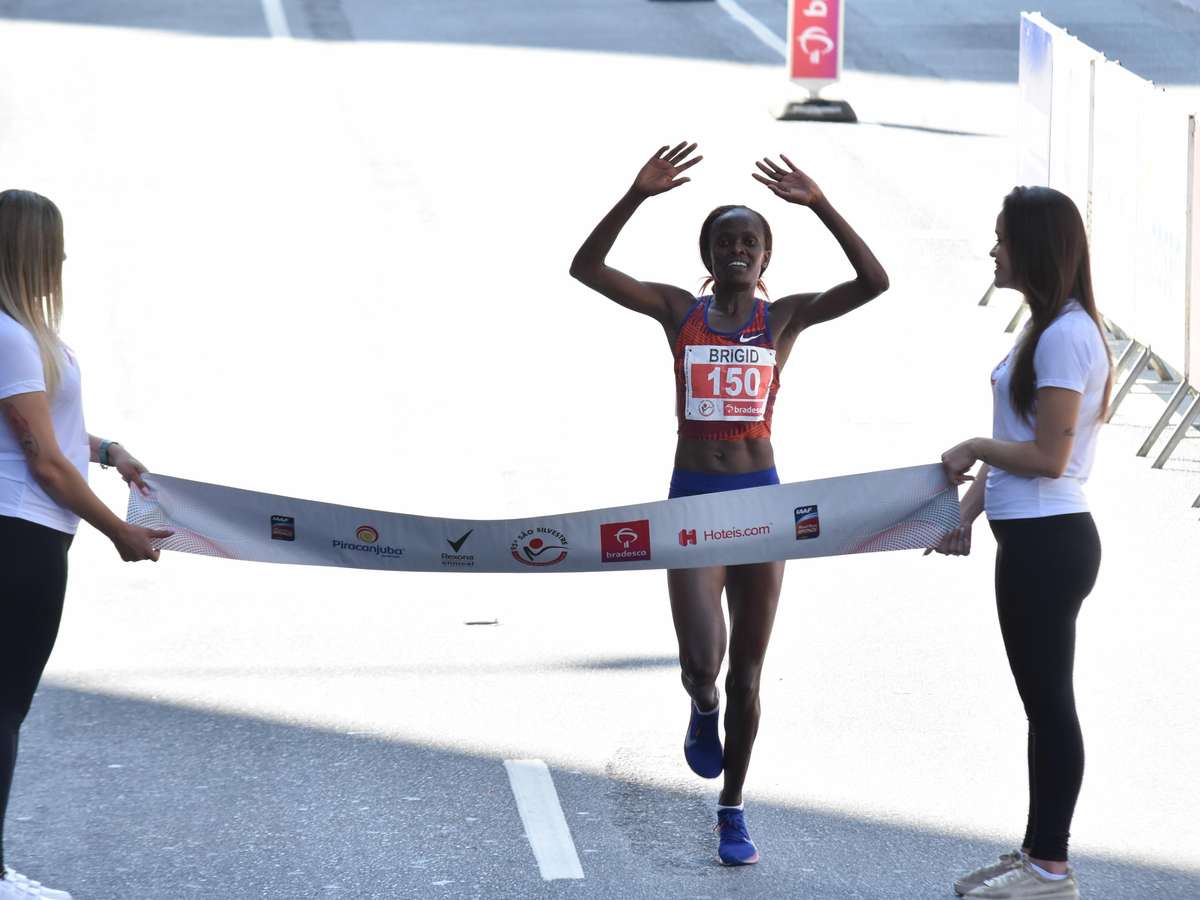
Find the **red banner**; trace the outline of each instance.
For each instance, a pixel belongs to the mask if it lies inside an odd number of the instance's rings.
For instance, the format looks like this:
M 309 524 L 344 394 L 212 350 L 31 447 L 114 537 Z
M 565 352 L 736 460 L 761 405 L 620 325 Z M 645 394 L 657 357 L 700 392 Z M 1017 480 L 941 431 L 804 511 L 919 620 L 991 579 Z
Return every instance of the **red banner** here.
M 843 0 L 791 0 L 789 11 L 789 42 L 788 65 L 791 80 L 816 86 L 839 81 L 842 60 L 843 16 Z

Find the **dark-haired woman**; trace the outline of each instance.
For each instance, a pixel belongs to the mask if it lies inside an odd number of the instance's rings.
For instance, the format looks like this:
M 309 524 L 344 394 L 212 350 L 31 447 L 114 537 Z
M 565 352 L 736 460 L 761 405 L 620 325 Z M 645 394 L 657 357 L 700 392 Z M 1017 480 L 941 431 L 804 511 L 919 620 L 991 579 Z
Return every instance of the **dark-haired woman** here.
M 79 365 L 56 331 L 62 312 L 63 222 L 58 208 L 44 196 L 28 191 L 0 191 L 0 612 L 0 900 L 71 900 L 67 892 L 50 889 L 4 866 L 3 825 L 17 756 L 18 734 L 57 636 L 66 589 L 68 551 L 81 517 L 109 537 L 124 561 L 158 560 L 159 552 L 151 541 L 172 534 L 127 524 L 112 513 L 87 485 L 88 460 L 116 468 L 125 479 L 145 491 L 144 467 L 118 444 L 89 435 L 85 430 Z
M 935 549 L 947 555 L 964 555 L 970 552 L 971 523 L 985 510 L 997 542 L 995 586 L 1000 625 L 1008 659 L 1028 720 L 1029 811 L 1022 847 L 955 882 L 955 891 L 972 898 L 1074 900 L 1080 895 L 1067 855 L 1070 824 L 1084 773 L 1083 740 L 1074 702 L 1073 675 L 1076 617 L 1096 581 L 1101 557 L 1100 540 L 1084 493 L 1111 387 L 1111 364 L 1093 294 L 1086 234 L 1078 209 L 1067 196 L 1048 188 L 1017 188 L 1006 197 L 996 223 L 995 285 L 1020 290 L 1029 305 L 1032 319 L 1009 354 L 992 372 L 994 436 L 968 440 L 947 451 L 942 458 L 949 478 L 961 484 L 977 461 L 985 463 L 962 501 L 962 525 Z
M 772 232 L 761 214 L 740 205 L 714 209 L 701 228 L 699 250 L 713 293 L 699 296 L 673 285 L 640 281 L 607 265 L 606 258 L 622 228 L 644 201 L 690 181 L 681 174 L 703 159 L 692 155 L 695 143 L 660 148 L 639 171 L 630 189 L 596 227 L 575 255 L 570 271 L 579 281 L 627 308 L 657 320 L 675 354 L 678 436 L 669 496 L 673 498 L 779 483 L 770 437 L 771 419 L 780 373 L 799 334 L 809 326 L 841 316 L 880 295 L 889 287 L 887 275 L 870 250 L 809 177 L 782 156 L 782 166 L 764 157 L 753 176 L 780 199 L 810 208 L 838 240 L 857 277 L 823 292 L 788 295 L 770 304 L 756 296 L 772 255 Z M 759 682 L 778 602 L 784 566 L 779 563 L 670 570 L 668 585 L 684 686 L 692 701 L 684 751 L 687 764 L 703 778 L 725 777 L 718 803 L 719 857 L 727 865 L 753 864 L 760 858 L 745 825 L 742 791 L 759 722 Z M 726 683 L 725 745 L 722 749 L 718 726 L 720 697 L 716 682 L 728 646 L 730 659 Z M 720 601 L 723 590 L 729 605 L 729 633 Z

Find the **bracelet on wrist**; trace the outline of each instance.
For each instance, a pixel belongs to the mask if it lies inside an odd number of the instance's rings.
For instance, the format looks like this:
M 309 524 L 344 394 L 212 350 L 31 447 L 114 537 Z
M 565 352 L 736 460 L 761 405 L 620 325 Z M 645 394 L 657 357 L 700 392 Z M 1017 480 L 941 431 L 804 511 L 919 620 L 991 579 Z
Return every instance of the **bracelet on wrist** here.
M 117 441 L 101 440 L 99 445 L 98 454 L 98 460 L 102 469 L 106 469 L 110 467 L 111 463 L 109 450 L 112 446 L 120 446 Z

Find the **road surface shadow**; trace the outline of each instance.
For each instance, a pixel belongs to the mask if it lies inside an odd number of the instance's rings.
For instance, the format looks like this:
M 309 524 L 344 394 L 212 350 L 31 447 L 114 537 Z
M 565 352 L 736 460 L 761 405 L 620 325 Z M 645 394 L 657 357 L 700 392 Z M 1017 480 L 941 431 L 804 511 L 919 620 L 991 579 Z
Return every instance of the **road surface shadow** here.
M 46 685 L 40 691 L 25 729 L 6 842 L 9 863 L 84 900 L 172 899 L 196 897 L 282 898 L 530 898 L 566 896 L 596 898 L 809 898 L 813 900 L 949 898 L 951 877 L 1007 849 L 976 838 L 768 803 L 755 803 L 751 821 L 765 861 L 751 870 L 726 870 L 715 863 L 710 791 L 700 783 L 694 793 L 629 782 L 616 769 L 607 777 L 560 768 L 551 770 L 585 873 L 584 881 L 541 881 L 499 758 Z M 1085 895 L 1117 900 L 1200 897 L 1200 874 L 1084 856 L 1078 860 Z M 582 727 L 559 712 L 545 711 L 563 718 L 563 727 Z M 637 750 L 624 760 L 636 771 Z

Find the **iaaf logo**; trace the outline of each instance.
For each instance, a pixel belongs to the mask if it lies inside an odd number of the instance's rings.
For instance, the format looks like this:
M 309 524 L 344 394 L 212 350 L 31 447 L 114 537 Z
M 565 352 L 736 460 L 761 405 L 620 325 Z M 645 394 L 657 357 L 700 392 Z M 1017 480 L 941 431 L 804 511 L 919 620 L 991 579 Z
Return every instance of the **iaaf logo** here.
M 733 540 L 751 537 L 768 536 L 772 532 L 770 523 L 746 528 L 737 528 L 710 530 L 699 532 L 705 542 Z M 698 534 L 697 529 L 682 529 L 677 536 L 680 546 L 684 547 L 697 544 Z
M 635 521 L 601 524 L 601 563 L 611 563 L 643 561 L 651 559 L 650 536 L 650 521 L 644 519 Z
M 374 554 L 380 556 L 393 558 L 402 556 L 404 552 L 403 548 L 393 547 L 389 545 L 379 546 L 378 542 L 380 537 L 379 531 L 371 525 L 360 525 L 356 530 L 355 535 L 356 541 L 352 542 L 343 541 L 336 538 L 332 540 L 332 545 L 335 549 Z
M 819 509 L 817 505 L 795 507 L 795 534 L 796 540 L 814 539 L 820 537 Z
M 510 549 L 513 558 L 523 565 L 538 567 L 546 567 L 555 565 L 564 561 L 569 552 L 568 539 L 563 533 L 555 529 L 541 526 L 535 528 L 523 530 L 512 542 Z
M 295 517 L 279 515 L 271 515 L 271 540 L 288 541 L 295 541 Z

